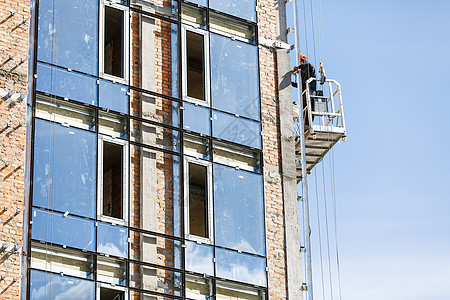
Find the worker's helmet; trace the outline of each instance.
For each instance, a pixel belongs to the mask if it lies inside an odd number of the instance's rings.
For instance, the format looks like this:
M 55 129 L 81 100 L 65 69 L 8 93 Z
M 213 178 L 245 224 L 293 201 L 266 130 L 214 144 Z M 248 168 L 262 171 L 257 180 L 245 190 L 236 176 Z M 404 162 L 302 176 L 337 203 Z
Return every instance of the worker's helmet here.
M 306 61 L 307 57 L 307 56 L 300 54 L 300 59 L 305 59 Z

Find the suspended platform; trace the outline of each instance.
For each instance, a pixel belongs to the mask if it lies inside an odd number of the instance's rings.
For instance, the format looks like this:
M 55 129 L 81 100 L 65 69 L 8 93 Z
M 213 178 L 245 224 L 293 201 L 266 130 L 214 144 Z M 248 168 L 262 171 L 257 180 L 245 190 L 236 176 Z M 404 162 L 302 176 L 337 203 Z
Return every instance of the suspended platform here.
M 306 100 L 306 105 L 303 110 L 303 114 L 305 133 L 306 170 L 308 174 L 320 161 L 333 146 L 342 139 L 345 141 L 346 136 L 346 132 L 341 89 L 339 84 L 336 80 L 329 79 L 322 81 L 316 78 L 310 78 L 306 84 L 307 88 L 303 91 L 303 96 Z M 296 154 L 297 182 L 302 181 L 301 144 L 299 130 L 300 127 L 298 123 L 300 118 L 297 116 L 295 119 L 296 127 Z M 315 80 L 318 90 L 314 92 L 310 90 L 310 83 Z M 298 105 L 298 101 L 294 104 Z

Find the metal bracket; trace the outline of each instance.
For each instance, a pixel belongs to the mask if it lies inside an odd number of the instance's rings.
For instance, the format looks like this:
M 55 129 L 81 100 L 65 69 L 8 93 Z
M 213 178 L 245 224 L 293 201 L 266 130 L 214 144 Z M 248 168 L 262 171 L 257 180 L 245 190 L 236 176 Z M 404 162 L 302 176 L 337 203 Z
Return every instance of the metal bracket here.
M 275 40 L 269 39 L 262 37 L 260 37 L 259 40 L 259 44 L 266 47 L 276 49 L 283 49 L 290 50 L 291 48 L 291 46 L 287 43 L 283 42 L 279 40 Z

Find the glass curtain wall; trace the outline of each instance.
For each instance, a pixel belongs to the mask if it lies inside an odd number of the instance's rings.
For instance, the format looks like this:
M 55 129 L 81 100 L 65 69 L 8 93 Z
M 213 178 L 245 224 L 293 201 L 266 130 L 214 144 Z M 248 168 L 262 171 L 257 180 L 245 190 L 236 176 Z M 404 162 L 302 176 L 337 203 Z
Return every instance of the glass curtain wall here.
M 247 0 L 237 5 L 227 1 L 199 1 L 201 8 L 175 0 L 139 1 L 45 0 L 40 0 L 37 7 L 36 56 L 34 60 L 34 83 L 31 181 L 28 280 L 26 295 L 30 299 L 265 299 L 267 294 L 263 184 L 262 175 L 258 53 L 255 36 L 256 28 L 255 3 Z

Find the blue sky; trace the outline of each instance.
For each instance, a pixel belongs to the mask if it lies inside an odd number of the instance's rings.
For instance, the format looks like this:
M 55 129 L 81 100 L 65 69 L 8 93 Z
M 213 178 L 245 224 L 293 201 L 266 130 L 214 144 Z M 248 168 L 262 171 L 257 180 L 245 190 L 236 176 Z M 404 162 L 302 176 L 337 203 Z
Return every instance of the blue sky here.
M 392 1 L 321 0 L 322 15 L 323 59 L 328 77 L 338 80 L 342 84 L 348 139 L 334 148 L 334 164 L 342 291 L 342 299 L 351 300 L 393 299 L 398 300 L 431 299 L 436 300 L 450 299 L 450 170 L 449 146 L 450 142 L 450 96 L 447 92 L 450 82 L 450 16 L 450 1 Z M 317 218 L 312 217 L 315 299 L 322 299 L 320 256 L 317 238 Z M 322 170 L 320 164 L 310 176 L 309 185 L 312 214 L 316 216 L 315 175 L 318 179 L 319 194 L 323 193 Z M 325 181 L 330 186 L 330 164 L 327 156 L 324 161 Z M 310 61 L 314 61 L 311 30 L 309 28 L 308 41 Z M 334 299 L 339 299 L 335 279 L 337 270 L 332 268 Z M 325 284 L 325 299 L 331 299 L 329 284 Z M 323 259 L 324 279 L 328 277 L 326 260 Z M 314 8 L 314 17 L 317 21 L 316 0 L 311 0 Z M 307 10 L 307 27 L 311 26 L 310 11 Z M 332 206 L 330 191 L 327 187 L 327 199 Z M 322 255 L 326 259 L 326 249 L 322 246 Z M 334 230 L 330 239 L 334 246 Z M 322 241 L 326 234 L 322 227 Z M 311 2 L 305 0 L 308 9 Z M 301 49 L 306 52 L 305 42 Z M 320 221 L 323 227 L 323 215 Z M 316 25 L 316 42 L 318 38 Z

